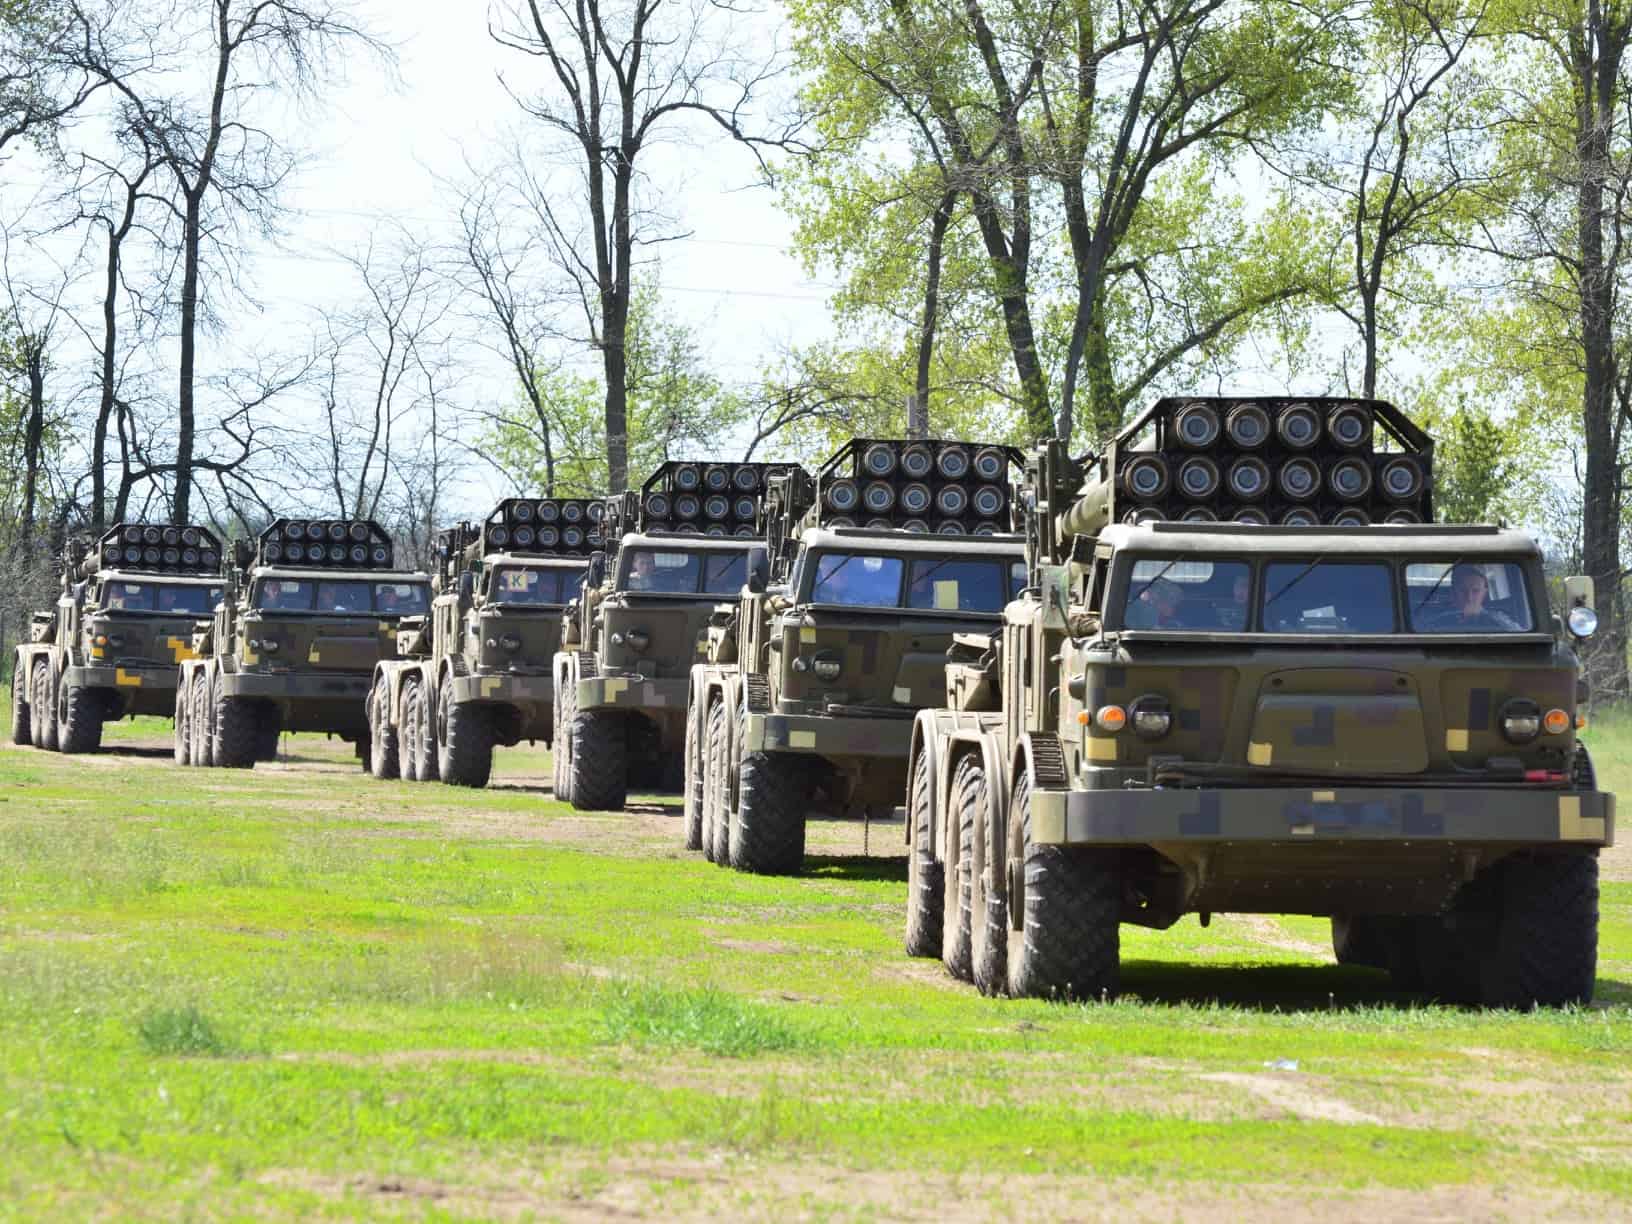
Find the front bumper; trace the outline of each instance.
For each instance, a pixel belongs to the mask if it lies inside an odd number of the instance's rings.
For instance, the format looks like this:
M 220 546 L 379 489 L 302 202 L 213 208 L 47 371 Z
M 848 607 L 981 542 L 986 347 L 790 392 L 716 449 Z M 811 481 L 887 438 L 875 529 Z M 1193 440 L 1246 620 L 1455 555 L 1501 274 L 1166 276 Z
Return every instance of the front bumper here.
M 484 675 L 457 676 L 452 680 L 451 700 L 456 703 L 484 702 L 522 705 L 535 705 L 552 706 L 554 694 L 553 677 L 549 675 L 524 676 L 518 675 Z
M 1036 791 L 1032 799 L 1032 840 L 1045 845 L 1139 846 L 1154 844 L 1252 842 L 1548 843 L 1606 847 L 1613 844 L 1614 796 L 1606 792 L 1570 792 L 1491 788 L 1338 787 L 1330 789 L 1286 788 L 1159 789 Z
M 806 752 L 832 758 L 856 757 L 905 760 L 910 753 L 913 719 L 836 715 L 792 715 L 751 713 L 747 715 L 744 731 L 745 750 Z
M 228 696 L 257 699 L 284 700 L 363 701 L 369 693 L 372 685 L 372 675 L 368 673 L 342 673 L 301 671 L 285 673 L 234 672 L 221 674 L 222 691 Z
M 671 709 L 683 712 L 687 708 L 690 682 L 688 677 L 655 679 L 634 675 L 630 676 L 600 676 L 579 679 L 576 688 L 576 707 L 579 711 L 604 708 L 629 709 Z
M 95 688 L 139 689 L 145 692 L 157 691 L 172 692 L 177 688 L 179 668 L 174 665 L 157 664 L 122 667 L 116 666 L 70 666 L 64 670 L 64 684 L 72 687 Z

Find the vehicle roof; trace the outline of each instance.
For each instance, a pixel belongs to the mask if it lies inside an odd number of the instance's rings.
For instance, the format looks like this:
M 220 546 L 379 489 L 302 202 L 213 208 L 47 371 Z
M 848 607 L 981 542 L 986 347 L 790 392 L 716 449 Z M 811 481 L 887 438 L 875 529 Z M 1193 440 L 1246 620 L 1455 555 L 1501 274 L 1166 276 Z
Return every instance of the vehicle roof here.
M 116 569 L 97 570 L 97 577 L 106 580 L 129 581 L 153 581 L 157 580 L 185 584 L 210 585 L 220 586 L 224 579 L 218 574 L 181 573 L 169 572 Z
M 1413 524 L 1336 527 L 1255 526 L 1231 523 L 1159 522 L 1109 525 L 1100 532 L 1099 539 L 1121 550 L 1170 554 L 1216 554 L 1227 553 L 1308 555 L 1312 552 L 1382 553 L 1443 559 L 1447 553 L 1469 557 L 1540 556 L 1540 548 L 1527 533 L 1498 526 L 1482 525 Z
M 950 550 L 981 555 L 1022 557 L 1024 553 L 1024 537 L 1014 534 L 983 536 L 961 535 L 954 536 L 896 530 L 860 528 L 806 528 L 800 540 L 807 549 L 872 547 L 887 551 L 930 553 L 944 553 Z
M 764 546 L 765 542 L 761 537 L 712 536 L 699 533 L 629 533 L 622 537 L 621 548 L 638 547 L 700 549 L 742 552 L 757 545 Z
M 259 566 L 252 569 L 250 578 L 301 580 L 326 580 L 333 579 L 371 581 L 430 581 L 429 574 L 418 571 L 396 571 L 341 568 L 305 569 L 276 566 Z
M 502 551 L 488 554 L 483 558 L 486 565 L 509 564 L 545 566 L 561 566 L 586 567 L 589 561 L 588 555 L 539 554 L 533 553 L 511 553 Z

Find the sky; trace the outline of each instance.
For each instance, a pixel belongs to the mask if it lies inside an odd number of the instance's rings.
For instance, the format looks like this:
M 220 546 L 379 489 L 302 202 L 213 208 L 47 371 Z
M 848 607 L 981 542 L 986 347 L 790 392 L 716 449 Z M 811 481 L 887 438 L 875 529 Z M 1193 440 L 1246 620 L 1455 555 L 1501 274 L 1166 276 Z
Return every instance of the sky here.
M 278 238 L 253 244 L 243 270 L 251 306 L 232 305 L 226 333 L 200 338 L 200 378 L 270 347 L 297 353 L 308 340 L 318 307 L 344 307 L 357 302 L 363 288 L 340 254 L 361 251 L 373 233 L 388 234 L 393 222 L 435 243 L 457 234 L 456 186 L 468 178 L 467 164 L 489 164 L 518 135 L 525 141 L 538 130 L 499 83 L 501 70 L 518 92 L 527 92 L 540 64 L 497 45 L 488 33 L 486 0 L 354 0 L 362 25 L 395 48 L 395 67 L 356 50 L 334 66 L 339 76 L 299 111 L 279 105 L 267 121 L 284 143 L 302 150 L 306 163 L 281 197 L 287 209 Z M 707 368 L 729 382 L 751 382 L 780 351 L 827 335 L 826 285 L 810 280 L 788 252 L 793 228 L 773 191 L 759 184 L 755 161 L 716 130 L 692 125 L 688 141 L 652 146 L 641 158 L 668 211 L 690 236 L 663 245 L 659 276 L 665 313 L 694 327 Z M 10 218 L 49 178 L 47 168 L 27 150 L 10 151 L 0 170 L 0 213 Z M 474 369 L 460 389 L 464 400 L 511 403 L 517 398 L 513 375 L 496 358 L 466 346 L 461 355 Z M 508 490 L 494 476 L 473 468 L 460 502 L 474 515 Z M 99 280 L 94 254 L 78 310 L 91 319 Z M 780 30 L 767 24 L 747 29 L 750 42 L 768 51 Z M 102 116 L 88 116 L 73 137 L 89 139 Z M 173 397 L 173 372 L 161 371 L 166 399 Z M 58 240 L 56 258 L 67 258 L 65 240 Z

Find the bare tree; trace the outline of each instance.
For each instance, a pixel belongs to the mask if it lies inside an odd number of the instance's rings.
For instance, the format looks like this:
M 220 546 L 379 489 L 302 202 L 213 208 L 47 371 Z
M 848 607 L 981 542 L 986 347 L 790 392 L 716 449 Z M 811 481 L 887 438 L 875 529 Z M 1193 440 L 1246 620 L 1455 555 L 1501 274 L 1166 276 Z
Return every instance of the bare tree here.
M 543 65 L 542 79 L 536 90 L 511 91 L 525 111 L 540 123 L 549 142 L 567 150 L 576 180 L 570 198 L 552 181 L 553 191 L 532 193 L 558 265 L 575 286 L 591 344 L 601 356 L 605 387 L 604 419 L 609 485 L 614 492 L 627 487 L 629 437 L 626 346 L 637 249 L 676 236 L 675 229 L 643 194 L 642 155 L 687 120 L 699 120 L 760 156 L 796 142 L 797 122 L 763 133 L 751 108 L 769 81 L 781 73 L 777 55 L 755 64 L 730 44 L 754 15 L 747 9 L 709 0 L 497 0 L 489 26 L 495 40 Z
M 124 78 L 110 82 L 127 98 L 175 183 L 181 266 L 179 313 L 179 364 L 174 471 L 173 513 L 180 520 L 189 515 L 196 457 L 196 358 L 206 243 L 221 253 L 233 227 L 247 223 L 271 230 L 277 218 L 279 192 L 298 159 L 270 130 L 257 125 L 254 103 L 280 87 L 301 100 L 310 100 L 332 66 L 330 58 L 342 48 L 361 47 L 385 57 L 388 49 L 349 19 L 347 7 L 332 0 L 208 0 L 210 57 L 207 92 L 202 108 L 179 97 L 148 98 Z
M 132 32 L 124 21 L 126 6 L 115 2 L 85 7 L 75 0 L 11 0 L 0 6 L 0 155 L 17 139 L 46 139 L 109 81 L 103 67 L 117 63 L 122 71 L 129 66 L 128 39 Z

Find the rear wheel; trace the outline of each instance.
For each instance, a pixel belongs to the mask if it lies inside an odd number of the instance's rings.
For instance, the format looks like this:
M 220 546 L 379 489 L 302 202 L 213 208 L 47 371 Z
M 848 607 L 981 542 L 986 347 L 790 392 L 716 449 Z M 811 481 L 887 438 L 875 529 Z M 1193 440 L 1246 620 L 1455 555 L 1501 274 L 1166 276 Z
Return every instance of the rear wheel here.
M 418 687 L 413 734 L 418 763 L 418 776 L 421 781 L 440 781 L 440 764 L 434 736 L 435 694 L 427 684 L 422 682 Z
M 914 757 L 908 794 L 907 821 L 913 835 L 908 857 L 908 889 L 905 951 L 912 957 L 939 957 L 941 950 L 944 876 L 942 864 L 934 858 L 932 851 L 931 805 L 933 780 L 930 773 L 928 753 L 921 751 Z
M 32 743 L 28 686 L 29 682 L 28 670 L 19 662 L 14 665 L 11 680 L 11 742 L 15 745 L 25 746 Z
M 684 748 L 683 805 L 684 819 L 684 841 L 686 850 L 699 850 L 702 846 L 702 801 L 704 790 L 704 778 L 700 751 L 702 738 L 700 728 L 702 703 L 694 695 L 687 712 Z
M 194 673 L 189 695 L 189 729 L 192 746 L 191 752 L 194 765 L 213 768 L 214 760 L 212 739 L 207 701 L 207 676 L 201 668 Z
M 1119 930 L 1122 884 L 1116 858 L 1112 855 L 1059 846 L 1036 845 L 1032 835 L 1029 778 L 1024 775 L 1017 781 L 1009 812 L 1010 856 L 1021 868 L 1010 876 L 1019 887 L 1012 887 L 1008 904 L 1022 907 L 1022 930 L 1008 932 L 1007 970 L 1008 994 L 1064 999 L 1114 999 L 1119 992 Z
M 445 682 L 440 688 L 436 724 L 439 774 L 446 784 L 467 787 L 485 787 L 490 778 L 495 738 L 493 721 L 489 710 L 472 704 L 451 701 L 451 684 Z
M 61 717 L 58 728 L 59 749 L 67 755 L 93 752 L 100 748 L 103 726 L 103 708 L 100 693 L 78 685 L 65 685 L 61 700 Z
M 722 866 L 727 864 L 729 856 L 729 814 L 726 733 L 726 713 L 723 699 L 715 699 L 709 705 L 705 745 L 707 765 L 704 793 L 704 849 L 708 860 Z
M 420 780 L 418 754 L 415 743 L 415 728 L 417 724 L 417 710 L 419 698 L 419 685 L 417 680 L 410 678 L 403 681 L 401 732 L 399 752 L 400 776 L 405 781 L 416 782 Z
M 55 751 L 59 748 L 58 733 L 58 723 L 56 717 L 55 686 L 48 661 L 42 660 L 36 665 L 35 674 L 36 680 L 35 697 L 32 703 L 35 713 L 32 729 L 35 735 L 35 746 L 48 751 Z
M 380 675 L 376 680 L 370 694 L 369 717 L 371 732 L 370 772 L 377 779 L 388 780 L 398 777 L 400 769 L 398 733 L 391 723 L 390 714 L 389 684 L 385 675 Z
M 182 673 L 176 686 L 173 722 L 173 756 L 176 764 L 184 767 L 191 766 L 192 762 L 189 698 L 190 694 L 190 679 L 186 673 Z
M 1000 869 L 995 822 L 992 817 L 991 782 L 989 778 L 980 791 L 980 800 L 975 809 L 971 841 L 972 857 L 969 863 L 971 965 L 973 981 L 983 994 L 991 996 L 1004 994 L 1007 986 L 1006 960 L 1008 937 L 1008 909 L 996 875 Z
M 972 836 L 974 806 L 984 788 L 984 775 L 977 756 L 970 754 L 960 758 L 954 774 L 952 789 L 952 813 L 956 818 L 959 852 L 949 869 L 944 869 L 941 954 L 944 965 L 953 977 L 967 981 L 972 977 L 969 883 L 968 877 L 969 841 Z
M 552 746 L 552 756 L 556 777 L 554 796 L 558 801 L 571 803 L 572 798 L 572 784 L 571 765 L 573 748 L 572 735 L 572 721 L 575 716 L 576 689 L 569 670 L 557 687 L 557 709 Z
M 1389 951 L 1394 940 L 1389 937 L 1395 933 L 1390 919 L 1368 915 L 1334 915 L 1331 919 L 1332 944 L 1335 957 L 1340 965 L 1355 965 L 1386 970 L 1389 966 Z
M 575 714 L 572 726 L 571 792 L 573 808 L 582 811 L 618 811 L 624 808 L 627 796 L 626 720 L 616 711 L 588 711 Z

